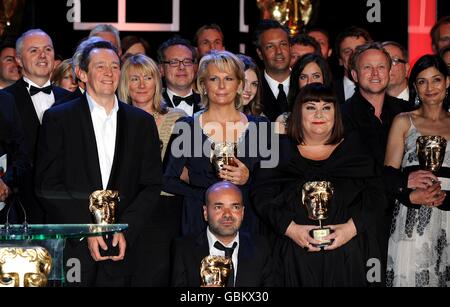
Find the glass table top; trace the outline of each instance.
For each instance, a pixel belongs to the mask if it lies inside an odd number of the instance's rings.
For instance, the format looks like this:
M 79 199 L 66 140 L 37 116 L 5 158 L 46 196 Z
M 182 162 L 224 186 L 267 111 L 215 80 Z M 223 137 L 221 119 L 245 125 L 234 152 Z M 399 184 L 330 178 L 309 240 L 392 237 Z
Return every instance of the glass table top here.
M 29 224 L 27 228 L 20 224 L 9 225 L 9 228 L 6 228 L 5 225 L 0 224 L 0 241 L 13 240 L 45 240 L 52 239 L 75 238 L 94 236 L 105 234 L 111 234 L 123 231 L 128 228 L 128 224 L 110 224 L 106 225 L 92 224 Z

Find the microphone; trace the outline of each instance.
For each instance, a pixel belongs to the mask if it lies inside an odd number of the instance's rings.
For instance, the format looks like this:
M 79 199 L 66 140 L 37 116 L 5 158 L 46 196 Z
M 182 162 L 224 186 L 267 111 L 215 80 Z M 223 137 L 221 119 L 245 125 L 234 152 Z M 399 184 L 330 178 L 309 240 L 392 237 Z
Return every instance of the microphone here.
M 22 224 L 22 228 L 24 232 L 27 232 L 29 228 L 29 225 L 27 221 L 27 216 L 26 211 L 23 205 L 20 200 L 19 193 L 18 183 L 17 168 L 16 166 L 13 166 L 12 180 L 11 187 L 10 187 L 12 192 L 10 197 L 12 197 L 12 199 L 9 205 L 6 215 L 6 220 L 4 228 L 7 232 L 11 227 L 11 223 L 10 225 L 9 220 L 11 208 L 13 208 L 15 204 L 19 205 L 22 211 L 24 216 L 24 220 Z

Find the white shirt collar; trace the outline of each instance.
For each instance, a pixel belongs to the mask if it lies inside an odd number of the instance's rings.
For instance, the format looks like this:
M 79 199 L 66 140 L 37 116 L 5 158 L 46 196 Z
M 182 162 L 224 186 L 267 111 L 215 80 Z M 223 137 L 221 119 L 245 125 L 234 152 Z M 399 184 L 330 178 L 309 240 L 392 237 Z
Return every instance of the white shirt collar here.
M 232 247 L 235 241 L 236 242 L 238 243 L 237 248 L 239 245 L 239 233 L 238 231 L 235 237 L 230 243 L 226 245 L 221 242 L 210 230 L 208 225 L 206 233 L 207 233 L 208 242 L 210 247 L 210 250 L 214 245 L 217 240 L 218 241 L 222 243 L 225 247 Z
M 344 90 L 345 100 L 350 99 L 348 98 L 352 97 L 355 92 L 355 88 L 356 84 L 346 76 L 344 76 L 343 80 L 343 84 Z
M 111 117 L 111 116 L 116 114 L 119 108 L 118 104 L 118 100 L 116 96 L 114 96 L 115 100 L 113 108 L 111 114 L 108 115 L 104 107 L 100 105 L 86 92 L 86 97 L 88 102 L 89 108 L 91 113 L 95 113 L 104 115 L 106 117 Z
M 172 91 L 168 88 L 166 88 L 166 91 L 170 99 L 172 100 L 172 99 L 174 95 L 179 96 L 179 95 Z M 193 94 L 193 92 L 192 87 L 190 91 L 187 95 L 181 96 L 179 97 L 187 97 Z
M 180 95 L 178 95 L 172 91 L 170 89 L 166 88 L 166 91 L 169 97 L 170 101 L 168 103 L 172 104 L 169 106 L 180 109 L 186 112 L 187 115 L 192 116 L 194 111 L 194 105 L 190 105 L 185 102 L 186 101 L 181 101 L 178 106 L 176 106 L 172 103 L 174 94 L 175 95 L 178 96 Z M 193 94 L 193 91 L 191 87 L 191 90 L 189 94 L 184 96 L 179 96 L 181 97 L 185 97 L 189 96 Z
M 264 77 L 265 77 L 272 92 L 274 96 L 274 97 L 278 97 L 278 94 L 279 92 L 278 85 L 281 83 L 277 81 L 268 75 L 266 71 L 264 71 Z M 286 95 L 288 95 L 289 91 L 290 78 L 290 74 L 287 79 L 286 79 L 280 84 L 283 84 L 283 88 Z
M 402 99 L 406 101 L 409 101 L 409 87 L 407 86 L 396 98 Z
M 23 76 L 23 80 L 30 85 L 38 88 L 41 88 L 51 85 L 51 83 L 49 79 L 43 86 L 40 86 L 35 83 L 29 79 L 27 77 Z M 30 86 L 27 87 L 27 88 L 29 92 Z

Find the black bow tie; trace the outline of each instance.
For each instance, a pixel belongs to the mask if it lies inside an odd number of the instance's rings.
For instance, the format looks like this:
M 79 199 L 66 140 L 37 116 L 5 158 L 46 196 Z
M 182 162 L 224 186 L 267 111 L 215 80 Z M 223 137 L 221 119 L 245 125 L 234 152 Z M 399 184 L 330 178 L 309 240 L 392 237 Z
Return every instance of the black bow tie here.
M 195 98 L 193 94 L 189 95 L 191 96 L 184 97 L 180 97 L 175 95 L 174 94 L 172 100 L 175 107 L 176 107 L 182 102 L 180 101 L 185 101 L 187 104 L 191 106 L 195 104 Z
M 52 86 L 50 85 L 45 87 L 39 88 L 32 85 L 30 85 L 30 95 L 33 96 L 38 93 L 41 92 L 45 93 L 46 94 L 51 94 L 52 90 Z

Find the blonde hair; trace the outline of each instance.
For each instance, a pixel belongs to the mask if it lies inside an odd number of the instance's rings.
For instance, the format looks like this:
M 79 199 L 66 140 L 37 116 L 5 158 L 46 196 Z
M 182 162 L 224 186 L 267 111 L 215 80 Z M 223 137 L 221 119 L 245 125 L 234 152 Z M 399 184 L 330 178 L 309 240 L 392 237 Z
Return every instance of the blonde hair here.
M 145 55 L 141 54 L 139 54 L 128 57 L 122 66 L 120 81 L 118 90 L 119 98 L 123 101 L 132 104 L 131 98 L 129 94 L 129 77 L 128 73 L 131 68 L 135 69 L 140 73 L 146 75 L 150 75 L 155 81 L 155 93 L 153 99 L 153 109 L 159 113 L 164 114 L 168 112 L 167 107 L 163 101 L 162 96 L 162 87 L 161 76 L 157 65 L 154 60 Z
M 199 64 L 197 76 L 197 87 L 200 92 L 202 104 L 207 108 L 209 104 L 209 99 L 206 92 L 204 88 L 204 82 L 207 75 L 207 67 L 211 64 L 215 65 L 219 70 L 223 72 L 234 73 L 236 77 L 240 83 L 240 87 L 235 98 L 235 107 L 238 111 L 242 107 L 243 103 L 242 94 L 245 77 L 244 70 L 244 64 L 237 56 L 230 52 L 226 51 L 219 51 L 213 50 L 205 56 L 203 56 Z
M 73 78 L 72 71 L 72 59 L 67 59 L 63 61 L 54 69 L 54 70 L 52 74 L 51 81 L 51 83 L 61 87 L 62 80 L 63 80 L 67 73 L 69 73 Z M 74 80 L 72 81 L 76 83 L 76 79 L 72 79 Z

